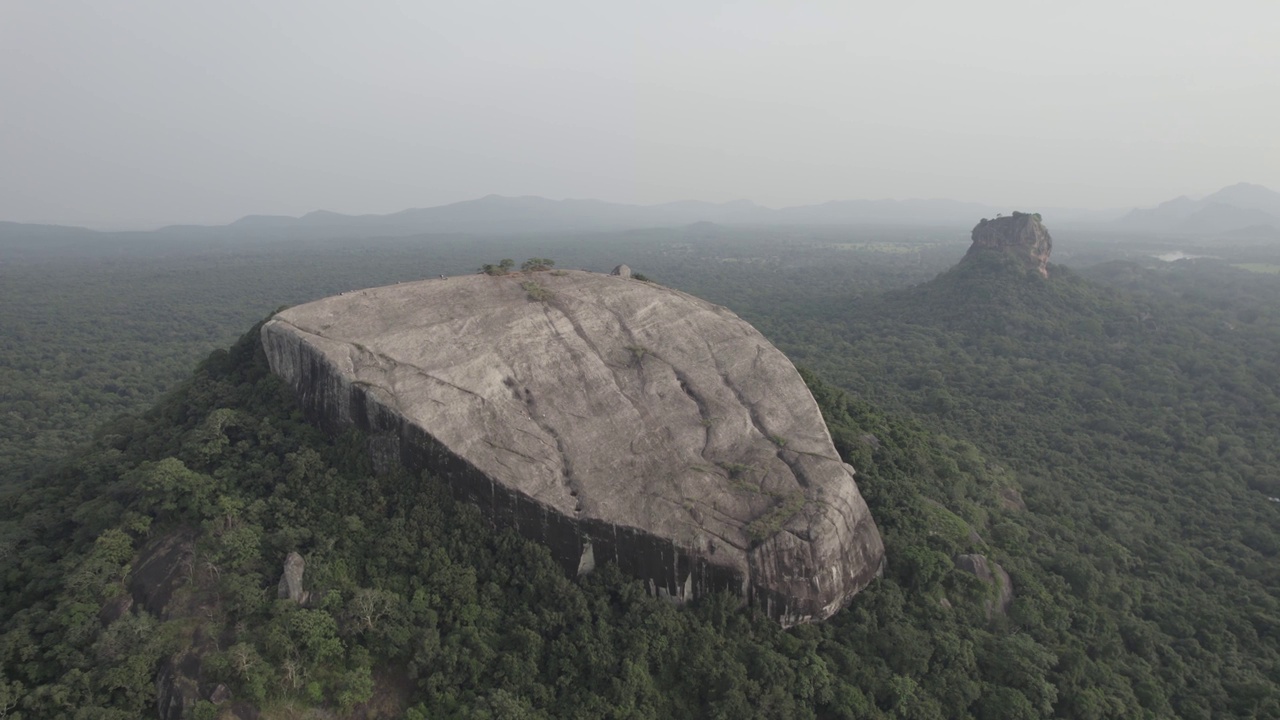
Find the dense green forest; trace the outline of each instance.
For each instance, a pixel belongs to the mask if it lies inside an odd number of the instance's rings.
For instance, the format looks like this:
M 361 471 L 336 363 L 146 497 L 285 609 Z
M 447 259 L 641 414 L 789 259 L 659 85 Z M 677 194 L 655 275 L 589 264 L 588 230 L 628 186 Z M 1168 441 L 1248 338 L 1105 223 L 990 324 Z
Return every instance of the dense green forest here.
M 198 654 L 201 680 L 281 718 L 320 704 L 348 716 L 473 717 L 1280 718 L 1280 502 L 1280 448 L 1280 278 L 1231 266 L 1269 261 L 1267 255 L 1167 264 L 1144 257 L 1154 248 L 1081 243 L 1071 256 L 1089 267 L 1053 267 L 1047 282 L 996 258 L 956 263 L 966 246 L 955 233 L 737 232 L 695 228 L 556 240 L 396 240 L 298 250 L 286 247 L 86 262 L 50 257 L 2 267 L 4 354 L 0 469 L 9 493 L 0 515 L 0 712 L 11 718 L 155 716 L 157 677 L 182 677 Z M 829 622 L 785 631 L 721 596 L 674 609 L 607 566 L 580 582 L 565 579 L 543 548 L 487 523 L 430 476 L 373 475 L 359 434 L 325 437 L 302 421 L 288 391 L 267 373 L 253 331 L 189 369 L 212 346 L 226 346 L 274 307 L 356 287 L 474 269 L 483 258 L 532 255 L 602 271 L 623 260 L 654 279 L 727 305 L 749 319 L 803 367 L 843 456 L 859 470 L 859 484 L 886 539 L 887 573 Z M 125 608 L 131 578 L 176 546 L 188 550 L 170 595 Z M 981 553 L 1009 571 L 1015 598 L 1000 612 L 993 589 L 955 566 L 963 553 Z M 281 565 L 291 550 L 306 558 L 307 608 L 275 597 Z M 190 714 L 215 718 L 219 709 L 203 701 Z
M 962 231 L 931 229 L 872 231 L 802 230 L 726 230 L 714 226 L 563 237 L 482 238 L 438 236 L 424 238 L 294 242 L 284 241 L 166 244 L 101 240 L 72 247 L 57 243 L 0 248 L 0 324 L 7 344 L 0 354 L 0 488 L 13 485 L 87 440 L 94 428 L 122 412 L 140 412 L 189 375 L 196 362 L 213 349 L 228 347 L 247 327 L 282 305 L 295 304 L 353 289 L 474 271 L 483 258 L 549 255 L 562 265 L 606 272 L 622 261 L 659 274 L 663 282 L 731 307 L 748 318 L 781 310 L 803 313 L 832 296 L 898 286 L 928 278 L 955 261 L 963 251 Z
M 407 697 L 421 717 L 862 717 L 882 706 L 895 717 L 943 717 L 943 707 L 1020 693 L 1047 709 L 1055 692 L 1041 676 L 980 680 L 979 664 L 1001 665 L 1013 649 L 1043 661 L 1043 651 L 987 624 L 985 585 L 944 568 L 949 556 L 974 546 L 962 518 L 937 506 L 941 499 L 974 518 L 990 511 L 994 483 L 972 446 L 932 438 L 910 423 L 895 422 L 827 386 L 816 386 L 841 448 L 863 468 L 864 485 L 891 548 L 892 573 L 836 622 L 784 632 L 772 622 L 738 611 L 735 598 L 712 598 L 687 611 L 677 610 L 607 568 L 580 585 L 566 578 L 542 547 L 482 522 L 474 507 L 453 504 L 442 485 L 428 477 L 373 476 L 361 438 L 353 433 L 329 440 L 301 421 L 283 385 L 270 375 L 252 332 L 230 351 L 213 354 L 190 381 L 143 418 L 123 420 L 102 430 L 96 448 L 25 496 L 16 511 L 23 518 L 15 560 L 6 566 L 4 658 L 11 691 L 26 691 L 23 707 L 35 717 L 108 705 L 134 718 L 153 704 L 151 675 L 173 652 L 209 644 L 205 672 L 243 698 L 276 706 L 321 702 L 347 708 L 372 700 L 374 691 Z M 198 528 L 189 580 L 158 614 L 125 614 L 104 627 L 99 614 L 126 593 L 125 577 L 136 552 Z M 271 594 L 283 556 L 294 549 L 308 556 L 307 583 L 323 599 L 307 610 Z M 946 475 L 961 463 L 978 465 L 964 472 L 971 494 L 959 496 Z

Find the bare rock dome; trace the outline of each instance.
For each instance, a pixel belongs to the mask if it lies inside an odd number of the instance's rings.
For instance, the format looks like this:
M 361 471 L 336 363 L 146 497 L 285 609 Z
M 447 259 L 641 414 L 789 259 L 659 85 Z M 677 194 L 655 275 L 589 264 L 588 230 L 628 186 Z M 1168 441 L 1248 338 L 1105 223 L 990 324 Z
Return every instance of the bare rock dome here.
M 454 277 L 350 292 L 282 311 L 262 327 L 262 340 L 273 371 L 293 386 L 311 417 L 329 428 L 351 423 L 371 433 L 376 453 L 413 469 L 432 471 L 495 519 L 545 543 L 568 572 L 588 572 L 599 563 L 613 560 L 656 592 L 680 602 L 719 589 L 731 589 L 785 625 L 827 618 L 881 572 L 885 549 L 850 468 L 839 459 L 815 401 L 792 364 L 756 330 L 727 309 L 662 286 L 579 270 Z

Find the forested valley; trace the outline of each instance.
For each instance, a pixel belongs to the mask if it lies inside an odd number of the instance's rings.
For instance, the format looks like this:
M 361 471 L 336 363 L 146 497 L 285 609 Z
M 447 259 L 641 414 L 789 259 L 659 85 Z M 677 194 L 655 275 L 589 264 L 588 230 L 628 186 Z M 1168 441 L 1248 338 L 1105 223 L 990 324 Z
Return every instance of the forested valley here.
M 232 701 L 196 703 L 190 716 L 300 717 L 321 706 L 341 717 L 500 718 L 1280 718 L 1280 280 L 1277 251 L 1263 246 L 1177 248 L 1218 257 L 1166 263 L 1154 258 L 1174 240 L 1060 235 L 1048 281 L 995 258 L 960 261 L 968 242 L 963 228 L 729 228 L 700 226 L 575 237 L 476 238 L 452 237 L 155 247 L 140 244 L 11 252 L 0 271 L 0 717 L 155 718 L 159 678 L 180 676 L 196 657 L 205 683 L 226 686 Z M 544 548 L 488 523 L 433 477 L 374 473 L 358 432 L 329 438 L 303 421 L 289 391 L 266 370 L 254 325 L 279 307 L 361 287 L 469 271 L 494 258 L 532 256 L 603 272 L 623 261 L 654 280 L 727 306 L 752 323 L 800 365 L 885 537 L 886 574 L 828 622 L 785 630 L 720 596 L 675 609 L 606 565 L 580 582 L 565 577 Z M 167 596 L 130 608 L 131 579 L 174 546 L 186 544 L 193 559 L 178 576 L 155 579 Z M 310 605 L 275 599 L 282 563 L 292 550 L 306 557 Z M 1004 610 L 996 588 L 956 566 L 960 556 L 981 555 L 1009 571 L 1014 599 Z

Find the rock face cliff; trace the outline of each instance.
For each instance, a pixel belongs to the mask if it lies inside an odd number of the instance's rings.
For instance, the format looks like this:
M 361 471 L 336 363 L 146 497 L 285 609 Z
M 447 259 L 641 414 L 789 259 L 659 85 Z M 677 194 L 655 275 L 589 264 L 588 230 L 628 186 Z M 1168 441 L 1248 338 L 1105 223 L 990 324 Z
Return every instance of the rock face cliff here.
M 652 592 L 681 602 L 717 589 L 730 589 L 785 625 L 824 619 L 839 609 L 882 570 L 884 546 L 850 469 L 837 455 L 816 403 L 791 363 L 751 326 L 726 309 L 677 291 L 632 279 L 575 270 L 431 280 L 352 292 L 285 310 L 263 325 L 262 340 L 273 371 L 295 387 L 307 413 L 327 428 L 352 424 L 370 433 L 376 466 L 394 462 L 438 475 L 495 519 L 545 543 L 568 572 L 587 572 L 609 560 L 647 583 Z
M 984 252 L 1003 252 L 1016 257 L 1043 277 L 1048 278 L 1047 264 L 1052 250 L 1052 240 L 1039 215 L 1015 212 L 1010 216 L 997 218 L 993 220 L 982 219 L 972 232 L 972 244 L 966 256 Z

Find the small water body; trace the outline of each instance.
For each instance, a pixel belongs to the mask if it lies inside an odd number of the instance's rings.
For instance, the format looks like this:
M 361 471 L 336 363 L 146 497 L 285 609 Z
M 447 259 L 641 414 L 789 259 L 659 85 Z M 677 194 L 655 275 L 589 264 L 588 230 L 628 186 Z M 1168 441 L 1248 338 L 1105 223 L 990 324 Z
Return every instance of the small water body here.
M 1182 251 L 1174 251 L 1152 256 L 1158 259 L 1167 262 L 1172 262 L 1189 259 L 1212 258 L 1216 256 L 1199 255 L 1189 254 Z

